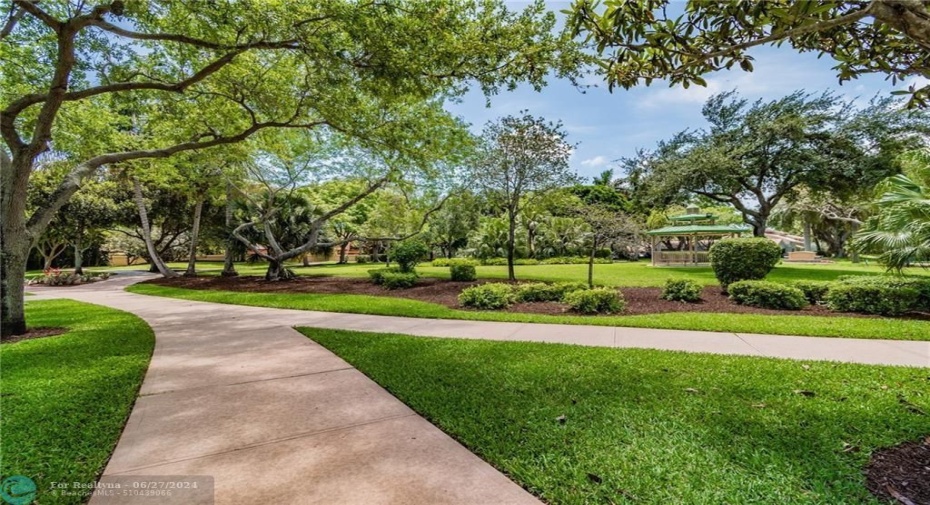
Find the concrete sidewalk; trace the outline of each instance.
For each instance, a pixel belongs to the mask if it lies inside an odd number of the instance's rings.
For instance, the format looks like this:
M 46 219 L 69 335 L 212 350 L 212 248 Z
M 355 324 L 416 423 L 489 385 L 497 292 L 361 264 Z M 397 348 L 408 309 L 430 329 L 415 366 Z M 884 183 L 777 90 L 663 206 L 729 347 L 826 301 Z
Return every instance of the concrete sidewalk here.
M 400 333 L 424 336 L 551 342 L 610 347 L 630 347 L 891 365 L 930 366 L 930 342 L 798 337 L 626 328 L 439 320 L 274 309 L 207 303 L 132 294 L 121 289 L 148 276 L 120 275 L 106 282 L 69 288 L 32 289 L 36 298 L 65 297 L 129 311 L 145 319 L 156 332 L 156 345 L 151 364 L 129 421 L 101 481 L 128 475 L 209 475 L 214 477 L 216 504 L 277 503 L 283 504 L 336 503 L 472 504 L 533 503 L 537 500 L 331 352 L 292 329 L 296 326 Z M 133 502 L 98 498 L 92 504 Z

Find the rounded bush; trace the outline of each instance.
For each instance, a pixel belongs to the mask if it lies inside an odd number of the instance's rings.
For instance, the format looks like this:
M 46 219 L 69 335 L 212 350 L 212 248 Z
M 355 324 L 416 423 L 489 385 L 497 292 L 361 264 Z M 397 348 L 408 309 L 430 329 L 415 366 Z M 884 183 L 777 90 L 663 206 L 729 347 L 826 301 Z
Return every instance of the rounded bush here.
M 486 258 L 481 261 L 482 264 L 488 266 L 506 266 L 507 262 L 506 258 Z
M 421 242 L 412 240 L 398 243 L 393 246 L 391 250 L 391 257 L 397 264 L 401 272 L 414 272 L 416 264 L 429 253 L 427 246 Z
M 362 255 L 360 254 L 355 257 L 355 262 L 359 264 L 364 264 L 369 263 L 369 259 L 370 259 L 368 255 Z
M 450 267 L 450 277 L 452 281 L 473 281 L 477 279 L 476 269 L 474 265 L 460 264 L 452 264 Z
M 928 300 L 930 300 L 930 279 L 883 276 L 860 276 L 843 278 L 832 284 L 825 297 L 825 301 L 831 310 L 893 316 L 916 310 L 927 310 Z
M 662 292 L 661 298 L 669 301 L 698 302 L 701 298 L 702 286 L 693 280 L 687 279 L 668 279 L 666 282 Z
M 486 310 L 492 310 L 505 308 L 515 302 L 516 297 L 513 289 L 510 285 L 501 283 L 491 283 L 467 288 L 460 293 L 458 299 L 463 306 Z
M 602 287 L 590 289 L 574 291 L 569 293 L 564 296 L 563 300 L 573 311 L 588 314 L 608 314 L 622 311 L 625 307 L 625 301 L 619 291 L 611 288 Z
M 823 281 L 810 281 L 803 280 L 793 282 L 791 285 L 801 290 L 804 294 L 810 304 L 815 305 L 824 301 L 826 295 L 830 288 L 830 283 Z
M 728 238 L 716 242 L 710 249 L 709 254 L 712 267 L 716 277 L 726 292 L 731 283 L 746 280 L 761 280 L 771 271 L 781 258 L 782 254 L 781 248 L 774 242 L 765 238 Z
M 738 304 L 768 309 L 785 310 L 799 310 L 808 304 L 805 294 L 800 289 L 779 283 L 757 280 L 748 280 L 731 283 L 728 290 L 731 299 Z
M 388 268 L 382 268 L 367 270 L 371 280 L 374 284 L 381 285 L 383 281 L 383 276 L 388 273 L 395 273 L 400 272 L 399 268 L 393 267 Z
M 418 278 L 416 274 L 412 272 L 401 272 L 386 272 L 381 274 L 381 285 L 385 288 L 390 290 L 399 289 L 405 289 L 414 286 Z

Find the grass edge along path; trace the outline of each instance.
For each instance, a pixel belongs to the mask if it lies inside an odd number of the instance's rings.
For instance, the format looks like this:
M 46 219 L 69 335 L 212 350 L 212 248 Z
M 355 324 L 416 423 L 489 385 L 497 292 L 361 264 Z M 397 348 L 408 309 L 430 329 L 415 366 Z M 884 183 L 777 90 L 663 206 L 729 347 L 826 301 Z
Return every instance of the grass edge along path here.
M 799 336 L 930 341 L 930 322 L 905 319 L 717 313 L 668 313 L 625 316 L 607 316 L 549 315 L 486 311 L 469 311 L 452 309 L 442 305 L 396 297 L 342 294 L 288 293 L 249 293 L 213 290 L 197 290 L 140 283 L 125 288 L 131 293 L 208 302 L 275 308 L 420 318 L 607 326 L 787 335 Z
M 918 369 L 632 349 L 614 349 L 538 343 L 424 338 L 392 334 L 299 328 L 302 333 L 346 360 L 437 426 L 549 504 L 596 503 L 782 503 L 786 504 L 878 503 L 865 488 L 862 469 L 873 450 L 930 435 L 930 418 L 915 411 L 930 412 L 926 369 Z
M 51 482 L 66 483 L 72 492 L 71 483 L 92 484 L 98 479 L 115 448 L 134 403 L 151 358 L 155 340 L 153 330 L 140 318 L 125 311 L 69 300 L 34 300 L 26 303 L 27 320 L 31 327 L 66 327 L 69 331 L 57 336 L 24 340 L 0 345 L 2 368 L 3 413 L 0 425 L 3 435 L 0 447 L 3 455 L 0 473 L 4 477 L 22 475 L 35 480 L 37 491 L 36 500 L 43 504 L 80 504 L 86 502 L 86 496 L 68 495 L 51 490 Z

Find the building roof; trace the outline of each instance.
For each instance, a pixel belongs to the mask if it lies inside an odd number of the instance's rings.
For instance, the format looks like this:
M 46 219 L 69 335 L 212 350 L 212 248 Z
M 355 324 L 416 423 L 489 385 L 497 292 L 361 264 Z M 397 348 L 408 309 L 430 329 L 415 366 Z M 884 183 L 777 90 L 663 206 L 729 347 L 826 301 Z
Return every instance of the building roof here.
M 715 215 L 708 213 L 704 214 L 700 213 L 691 213 L 687 214 L 675 216 L 667 218 L 671 221 L 692 221 L 707 220 L 711 220 L 715 219 Z
M 723 225 L 695 225 L 674 226 L 669 226 L 646 232 L 649 235 L 666 235 L 670 236 L 683 235 L 706 235 L 737 234 L 752 230 L 748 225 L 735 224 Z

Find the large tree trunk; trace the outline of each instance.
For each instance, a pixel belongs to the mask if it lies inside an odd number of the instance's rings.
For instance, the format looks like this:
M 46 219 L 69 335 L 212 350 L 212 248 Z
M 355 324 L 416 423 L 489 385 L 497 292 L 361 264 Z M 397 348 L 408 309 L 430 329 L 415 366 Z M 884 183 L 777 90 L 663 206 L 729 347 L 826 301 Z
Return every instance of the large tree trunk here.
M 30 248 L 25 234 L 17 236 L 11 236 L 7 234 L 8 230 L 4 225 L 4 230 L 0 252 L 0 298 L 2 302 L 0 306 L 0 314 L 3 318 L 0 322 L 0 334 L 4 337 L 26 333 L 26 327 L 24 311 L 24 286 L 27 256 Z
M 163 277 L 178 277 L 177 273 L 167 267 L 161 258 L 156 248 L 152 239 L 150 223 L 148 217 L 142 192 L 141 185 L 137 178 L 133 177 L 134 198 L 139 214 L 142 227 L 143 237 L 145 244 L 153 265 Z
M 199 236 L 202 211 L 204 200 L 202 198 L 197 200 L 194 210 L 192 229 L 189 247 L 189 255 L 188 264 L 184 276 L 190 277 L 194 277 L 197 275 L 196 270 L 196 255 Z
M 516 217 L 516 213 L 509 209 L 509 224 L 507 250 L 508 278 L 511 282 L 516 280 L 514 267 L 515 245 Z
M 269 265 L 265 277 L 265 281 L 270 281 L 289 280 L 295 278 L 293 272 L 284 265 L 283 262 L 275 260 L 269 260 Z
M 226 277 L 238 276 L 238 273 L 235 268 L 235 250 L 238 241 L 231 232 L 233 225 L 233 204 L 234 187 L 231 182 L 227 182 L 226 194 L 225 223 L 226 228 L 229 233 L 228 235 L 224 257 L 224 267 L 221 276 Z
M 24 287 L 27 258 L 32 245 L 32 239 L 27 233 L 25 217 L 29 169 L 23 160 L 18 160 L 18 164 L 12 161 L 5 148 L 0 148 L 0 336 L 20 335 L 26 333 L 26 326 L 24 310 Z
M 346 264 L 347 262 L 347 252 L 349 245 L 349 243 L 344 243 L 340 245 L 339 256 L 339 263 L 342 264 Z

